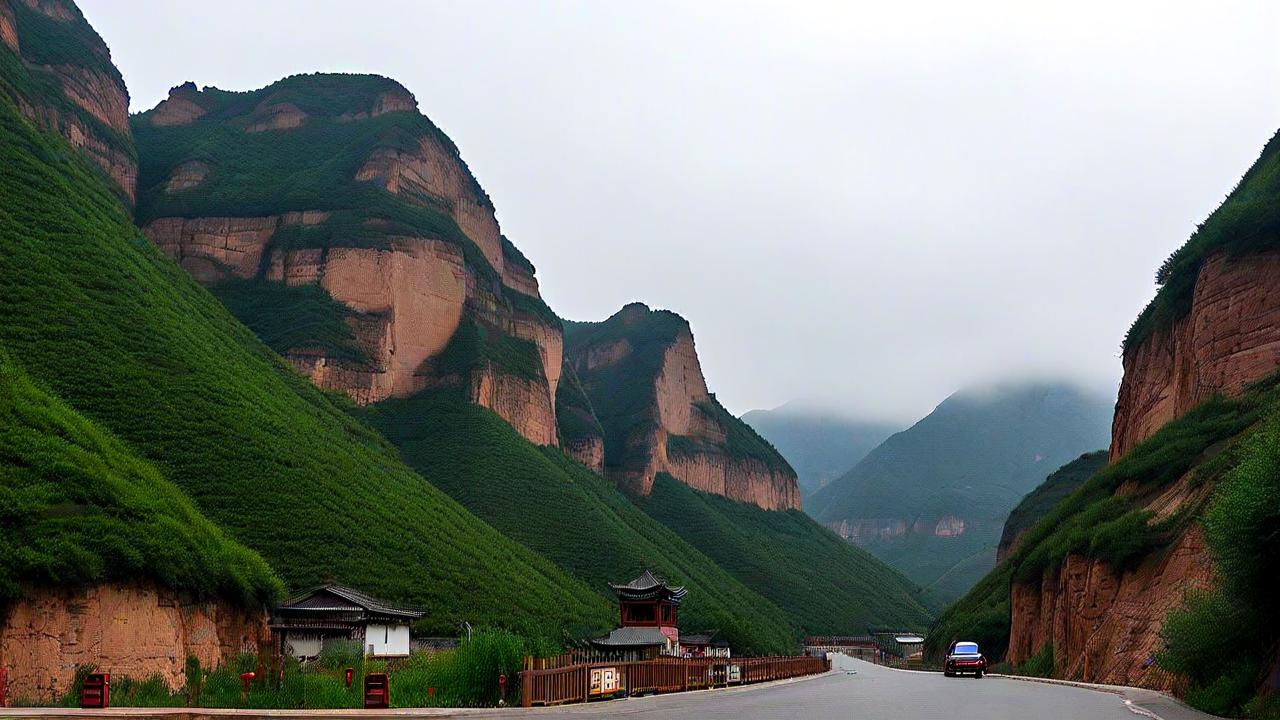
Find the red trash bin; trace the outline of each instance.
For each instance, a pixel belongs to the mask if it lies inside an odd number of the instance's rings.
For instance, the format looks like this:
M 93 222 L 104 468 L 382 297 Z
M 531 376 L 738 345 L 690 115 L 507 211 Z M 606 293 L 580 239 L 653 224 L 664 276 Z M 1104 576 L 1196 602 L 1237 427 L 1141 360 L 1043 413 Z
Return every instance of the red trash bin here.
M 109 708 L 109 673 L 93 673 L 86 677 L 82 686 L 81 697 L 81 707 L 86 709 Z
M 364 689 L 364 708 L 369 709 L 378 709 L 389 708 L 389 685 L 387 673 L 371 673 L 365 676 Z

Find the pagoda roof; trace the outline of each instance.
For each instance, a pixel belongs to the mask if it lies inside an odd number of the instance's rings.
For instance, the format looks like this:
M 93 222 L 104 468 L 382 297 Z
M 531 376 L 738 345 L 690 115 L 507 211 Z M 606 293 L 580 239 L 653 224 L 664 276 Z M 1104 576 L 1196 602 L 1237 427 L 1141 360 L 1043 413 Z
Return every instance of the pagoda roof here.
M 599 646 L 622 647 L 630 647 L 665 646 L 669 639 L 659 629 L 652 627 L 643 627 L 629 626 L 615 629 L 606 636 L 592 640 L 592 644 Z
M 681 645 L 695 646 L 722 647 L 729 647 L 729 643 L 724 638 L 720 637 L 718 629 L 705 632 L 686 634 L 681 634 L 680 639 Z
M 648 570 L 626 584 L 616 584 L 610 583 L 610 588 L 622 599 L 634 600 L 655 599 L 664 599 L 679 603 L 687 592 L 686 588 L 682 586 L 671 586 Z

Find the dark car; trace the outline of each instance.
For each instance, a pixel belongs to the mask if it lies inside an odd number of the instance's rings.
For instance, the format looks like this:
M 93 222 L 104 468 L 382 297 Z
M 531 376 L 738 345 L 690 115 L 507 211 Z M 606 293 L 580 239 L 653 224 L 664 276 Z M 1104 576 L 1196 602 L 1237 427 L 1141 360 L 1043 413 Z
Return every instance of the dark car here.
M 964 641 L 953 643 L 946 658 L 944 669 L 944 676 L 953 677 L 963 674 L 973 674 L 975 678 L 980 678 L 985 674 L 987 667 L 986 658 L 980 653 L 977 643 Z

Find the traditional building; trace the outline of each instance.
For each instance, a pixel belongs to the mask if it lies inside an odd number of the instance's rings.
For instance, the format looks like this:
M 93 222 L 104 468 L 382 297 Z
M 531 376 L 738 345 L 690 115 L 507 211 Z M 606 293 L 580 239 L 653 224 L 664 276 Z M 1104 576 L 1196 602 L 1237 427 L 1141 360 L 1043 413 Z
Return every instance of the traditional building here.
M 424 611 L 388 603 L 351 588 L 330 583 L 312 589 L 288 600 L 277 607 L 270 622 L 281 652 L 300 659 L 317 657 L 327 642 L 340 641 L 344 642 L 357 641 L 369 657 L 408 657 L 410 650 L 410 625 L 424 615 Z
M 627 584 L 609 584 L 619 599 L 620 625 L 607 636 L 591 641 L 599 649 L 616 655 L 621 659 L 645 659 L 660 655 L 680 655 L 680 640 L 678 628 L 678 606 L 687 592 L 686 588 L 671 586 L 647 571 Z
M 716 629 L 708 632 L 685 634 L 680 637 L 680 647 L 684 654 L 690 657 L 714 657 L 727 658 L 731 657 L 730 646 L 727 640 L 720 636 Z

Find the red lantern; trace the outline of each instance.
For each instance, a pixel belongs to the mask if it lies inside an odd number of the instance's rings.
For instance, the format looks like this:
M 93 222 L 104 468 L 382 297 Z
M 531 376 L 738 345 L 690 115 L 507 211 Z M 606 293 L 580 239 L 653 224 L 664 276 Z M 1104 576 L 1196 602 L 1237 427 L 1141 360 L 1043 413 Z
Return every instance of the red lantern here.
M 257 676 L 255 672 L 250 671 L 240 674 L 240 677 L 242 681 L 242 692 L 246 694 L 250 691 L 250 684 Z
M 354 669 L 348 667 L 345 671 L 345 684 L 347 688 L 350 688 L 353 680 Z

